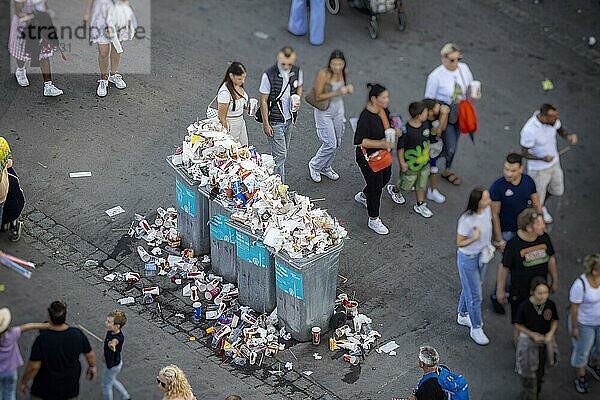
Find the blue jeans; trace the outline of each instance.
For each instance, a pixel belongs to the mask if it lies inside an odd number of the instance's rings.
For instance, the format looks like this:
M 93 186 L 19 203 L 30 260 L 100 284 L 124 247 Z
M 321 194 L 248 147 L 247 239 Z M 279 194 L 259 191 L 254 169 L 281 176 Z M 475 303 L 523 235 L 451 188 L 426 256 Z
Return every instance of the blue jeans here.
M 576 339 L 572 338 L 573 346 L 573 351 L 571 357 L 571 365 L 575 368 L 581 368 L 585 367 L 591 355 L 592 359 L 600 361 L 600 326 L 591 326 L 578 323 L 579 333 L 579 337 Z
M 121 371 L 123 364 L 122 361 L 120 364 L 109 369 L 108 369 L 105 364 L 102 385 L 102 391 L 104 400 L 113 400 L 113 386 L 120 395 L 123 400 L 130 399 L 130 395 L 122 384 L 117 380 L 117 376 Z
M 17 376 L 17 370 L 13 370 L 15 371 L 0 374 L 0 400 L 16 400 Z
M 462 289 L 458 305 L 458 313 L 465 314 L 469 314 L 473 328 L 481 328 L 482 324 L 481 303 L 482 305 L 482 284 L 485 274 L 486 264 L 480 264 L 479 260 L 480 254 L 469 256 L 457 250 L 457 263 Z
M 444 150 L 442 154 L 445 156 L 446 160 L 445 168 L 450 169 L 452 165 L 455 154 L 457 150 L 457 146 L 460 135 L 458 128 L 458 124 L 454 125 L 448 123 L 447 127 L 442 138 L 444 145 Z
M 275 167 L 274 173 L 280 175 L 282 182 L 285 182 L 285 163 L 291 140 L 292 118 L 282 123 L 272 123 L 270 124 L 273 130 L 273 135 L 267 137 L 271 150 L 271 155 L 274 157 Z

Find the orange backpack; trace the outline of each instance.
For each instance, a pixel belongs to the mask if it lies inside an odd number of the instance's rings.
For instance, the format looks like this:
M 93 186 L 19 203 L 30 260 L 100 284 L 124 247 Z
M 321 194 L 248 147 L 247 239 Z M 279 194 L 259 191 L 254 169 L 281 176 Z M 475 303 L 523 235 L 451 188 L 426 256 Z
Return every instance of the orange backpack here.
M 458 105 L 458 123 L 460 132 L 464 134 L 471 134 L 476 132 L 478 127 L 478 122 L 476 112 L 474 107 L 471 102 L 467 99 L 461 101 Z

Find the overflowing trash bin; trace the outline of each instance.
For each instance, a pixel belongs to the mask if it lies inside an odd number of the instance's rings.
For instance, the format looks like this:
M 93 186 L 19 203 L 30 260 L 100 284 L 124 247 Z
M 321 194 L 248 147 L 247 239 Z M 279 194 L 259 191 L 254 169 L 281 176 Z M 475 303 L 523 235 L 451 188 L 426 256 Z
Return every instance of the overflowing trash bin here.
M 280 324 L 284 326 L 294 339 L 302 342 L 311 340 L 311 329 L 318 326 L 323 333 L 329 329 L 329 321 L 334 312 L 340 252 L 343 247 L 343 242 L 322 253 L 303 258 L 290 258 L 284 251 L 275 255 L 275 269 L 277 312 Z
M 275 284 L 275 265 L 274 256 L 264 244 L 260 236 L 253 233 L 247 226 L 231 221 L 227 224 L 236 231 L 237 257 L 237 282 L 239 293 L 239 300 L 240 304 L 249 306 L 253 309 L 261 313 L 271 313 L 276 306 L 277 302 Z
M 191 178 L 184 168 L 177 166 L 173 163 L 173 156 L 168 156 L 166 162 L 173 168 L 176 173 L 175 178 L 176 200 L 178 216 L 177 220 L 178 225 L 177 228 L 182 241 L 182 245 L 187 248 L 192 248 L 198 254 L 206 254 L 210 252 L 210 230 L 207 224 L 209 220 L 209 203 L 208 192 L 202 187 L 198 188 L 198 183 Z
M 209 205 L 210 244 L 210 248 L 213 270 L 219 275 L 223 276 L 228 282 L 235 283 L 237 279 L 237 265 L 238 263 L 236 249 L 236 230 L 227 224 L 232 212 L 230 208 L 225 205 L 218 199 L 213 199 Z

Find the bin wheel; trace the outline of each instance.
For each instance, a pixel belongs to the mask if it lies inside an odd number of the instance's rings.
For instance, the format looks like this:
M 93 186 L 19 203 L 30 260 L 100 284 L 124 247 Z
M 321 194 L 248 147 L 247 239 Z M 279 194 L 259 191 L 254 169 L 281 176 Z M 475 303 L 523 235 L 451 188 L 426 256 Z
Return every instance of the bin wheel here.
M 378 34 L 378 23 L 375 17 L 373 16 L 369 24 L 369 35 L 371 38 L 372 39 L 376 39 Z
M 327 0 L 326 5 L 326 6 L 328 10 L 332 15 L 336 15 L 339 13 L 340 9 L 340 0 Z
M 401 11 L 399 13 L 398 11 L 398 16 L 399 30 L 401 31 L 405 31 L 406 27 L 406 20 L 407 18 L 405 12 Z

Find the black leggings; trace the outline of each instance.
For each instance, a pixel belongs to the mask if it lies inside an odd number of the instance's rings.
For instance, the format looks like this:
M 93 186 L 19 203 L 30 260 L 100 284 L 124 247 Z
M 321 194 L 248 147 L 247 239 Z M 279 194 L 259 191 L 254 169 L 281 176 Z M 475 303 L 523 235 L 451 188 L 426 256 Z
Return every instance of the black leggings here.
M 379 217 L 379 213 L 382 190 L 390 180 L 392 172 L 391 166 L 382 170 L 374 173 L 367 164 L 359 164 L 362 173 L 366 183 L 363 192 L 367 200 L 368 217 L 375 218 Z

